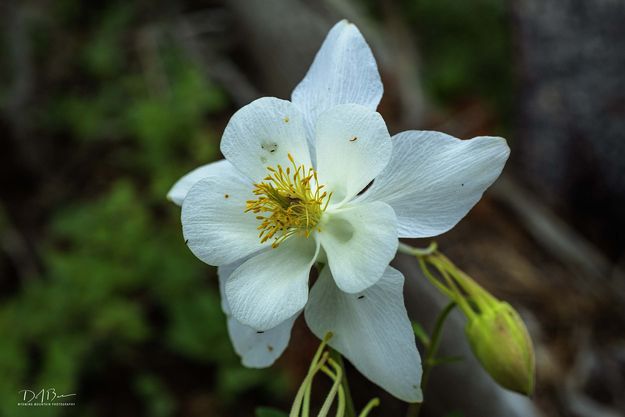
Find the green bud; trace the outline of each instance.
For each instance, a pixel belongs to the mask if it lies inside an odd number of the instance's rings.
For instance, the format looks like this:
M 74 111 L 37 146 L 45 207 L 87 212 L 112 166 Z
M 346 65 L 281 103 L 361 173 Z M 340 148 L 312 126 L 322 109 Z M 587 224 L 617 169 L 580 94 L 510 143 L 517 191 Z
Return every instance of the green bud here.
M 532 342 L 526 327 L 518 313 L 508 303 L 496 301 L 480 311 L 470 319 L 466 326 L 465 331 L 474 354 L 478 359 L 484 368 L 498 384 L 510 390 L 529 396 L 533 393 L 535 378 L 535 358 Z
M 528 396 L 532 394 L 535 382 L 535 357 L 531 339 L 524 323 L 518 314 L 508 303 L 500 301 L 483 288 L 468 275 L 454 265 L 449 259 L 439 252 L 422 255 L 419 260 L 421 268 L 427 278 L 462 310 L 468 321 L 465 329 L 472 351 L 484 368 L 498 384 L 505 388 Z M 429 271 L 428 264 L 439 270 L 438 278 Z

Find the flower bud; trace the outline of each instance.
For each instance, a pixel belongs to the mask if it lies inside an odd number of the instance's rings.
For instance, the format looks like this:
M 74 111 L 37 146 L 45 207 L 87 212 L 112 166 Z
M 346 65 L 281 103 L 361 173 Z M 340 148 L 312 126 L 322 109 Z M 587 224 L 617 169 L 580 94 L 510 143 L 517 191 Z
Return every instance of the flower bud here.
M 529 396 L 533 392 L 535 379 L 535 357 L 531 339 L 524 323 L 516 311 L 508 303 L 498 301 L 491 304 L 472 317 L 467 324 L 465 331 L 474 354 L 478 359 L 484 368 L 496 382 L 505 388 Z

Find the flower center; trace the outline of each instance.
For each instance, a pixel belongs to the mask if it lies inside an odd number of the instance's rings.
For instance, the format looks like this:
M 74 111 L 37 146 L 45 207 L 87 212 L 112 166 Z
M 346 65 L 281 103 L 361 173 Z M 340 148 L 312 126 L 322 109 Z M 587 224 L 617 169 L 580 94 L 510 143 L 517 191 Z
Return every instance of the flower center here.
M 306 169 L 304 165 L 297 165 L 291 155 L 287 155 L 292 165 L 285 169 L 278 164 L 276 168 L 268 167 L 269 175 L 261 182 L 256 184 L 253 193 L 259 198 L 246 202 L 246 212 L 251 212 L 257 214 L 256 218 L 262 222 L 259 226 L 261 243 L 274 239 L 272 246 L 274 248 L 291 235 L 299 233 L 307 238 L 317 225 L 330 200 L 332 193 L 321 192 L 324 185 L 318 185 L 317 174 L 313 168 Z

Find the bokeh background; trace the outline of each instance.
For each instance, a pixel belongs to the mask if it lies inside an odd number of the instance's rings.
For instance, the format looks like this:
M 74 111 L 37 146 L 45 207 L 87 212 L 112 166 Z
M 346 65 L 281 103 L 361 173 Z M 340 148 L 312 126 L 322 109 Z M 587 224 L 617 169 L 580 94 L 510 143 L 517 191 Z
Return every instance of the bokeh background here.
M 178 208 L 164 199 L 169 188 L 181 175 L 201 164 L 218 159 L 220 134 L 234 110 L 260 96 L 286 97 L 304 74 L 330 25 L 345 17 L 357 24 L 373 48 L 386 88 L 380 108 L 392 134 L 405 129 L 435 129 L 466 138 L 484 134 L 506 136 L 513 151 L 504 175 L 459 227 L 436 239 L 441 249 L 485 286 L 520 309 L 537 344 L 538 388 L 531 401 L 502 391 L 471 363 L 462 372 L 433 379 L 425 416 L 563 416 L 613 417 L 625 415 L 625 166 L 625 7 L 623 0 L 468 0 L 314 0 L 227 0 L 133 1 L 28 0 L 0 2 L 0 416 L 33 416 L 251 416 L 260 404 L 287 410 L 317 343 L 300 318 L 294 330 L 290 347 L 274 367 L 266 370 L 243 369 L 230 344 L 220 306 L 215 270 L 196 259 L 183 244 Z M 77 394 L 75 407 L 16 408 L 19 390 L 48 387 Z M 422 311 L 432 297 L 413 283 L 422 279 L 410 259 L 397 259 L 409 282 L 406 304 L 416 320 L 428 328 L 431 317 Z M 383 405 L 372 415 L 401 416 L 406 407 L 348 369 L 359 408 L 372 396 L 380 396 Z M 466 350 L 459 316 L 456 334 L 447 334 L 446 350 Z

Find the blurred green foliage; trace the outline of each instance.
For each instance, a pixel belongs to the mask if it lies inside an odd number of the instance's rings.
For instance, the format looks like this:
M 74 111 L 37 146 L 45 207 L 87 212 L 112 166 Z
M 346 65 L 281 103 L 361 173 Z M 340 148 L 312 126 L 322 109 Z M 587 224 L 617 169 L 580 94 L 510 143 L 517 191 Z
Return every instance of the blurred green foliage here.
M 264 407 L 258 407 L 256 410 L 256 417 L 288 417 L 287 413 L 284 412 L 276 409 Z
M 467 1 L 445 0 L 402 0 L 402 12 L 417 34 L 420 48 L 423 79 L 422 81 L 429 98 L 440 106 L 460 103 L 474 97 L 484 100 L 488 107 L 507 128 L 510 124 L 513 107 L 514 78 L 512 60 L 511 35 L 508 12 L 509 2 L 502 0 L 477 0 Z
M 89 4 L 63 0 L 52 9 L 59 15 L 49 20 L 63 23 L 63 27 L 52 27 L 44 22 L 33 22 L 33 43 L 41 39 L 72 39 L 64 57 L 53 56 L 59 49 L 48 48 L 50 40 L 40 46 L 40 59 L 64 69 L 37 112 L 38 130 L 52 137 L 61 137 L 58 152 L 67 153 L 66 158 L 86 158 L 80 165 L 88 168 L 78 174 L 91 186 L 46 213 L 46 227 L 38 244 L 44 271 L 42 276 L 22 277 L 19 290 L 0 305 L 0 415 L 15 417 L 34 415 L 32 407 L 16 407 L 21 389 L 54 388 L 57 393 L 76 393 L 77 407 L 40 407 L 37 415 L 101 415 L 109 407 L 117 414 L 135 413 L 159 417 L 167 417 L 181 412 L 196 396 L 209 404 L 206 415 L 219 415 L 244 394 L 256 392 L 270 399 L 286 393 L 284 378 L 275 371 L 250 370 L 241 366 L 228 338 L 214 271 L 195 259 L 183 242 L 178 208 L 164 199 L 169 188 L 184 172 L 218 157 L 218 135 L 210 120 L 228 110 L 229 101 L 219 88 L 211 83 L 171 36 L 141 23 L 134 6 L 120 2 L 106 8 L 87 30 L 83 25 Z M 125 394 L 126 402 L 104 407 L 97 391 L 111 379 L 122 385 L 111 389 Z M 187 369 L 177 369 L 176 363 L 196 370 L 202 378 L 187 376 Z M 180 392 L 179 383 L 197 394 Z M 117 381 L 116 374 L 129 376 Z M 162 364 L 175 363 L 172 370 Z M 41 71 L 53 71 L 44 64 Z

